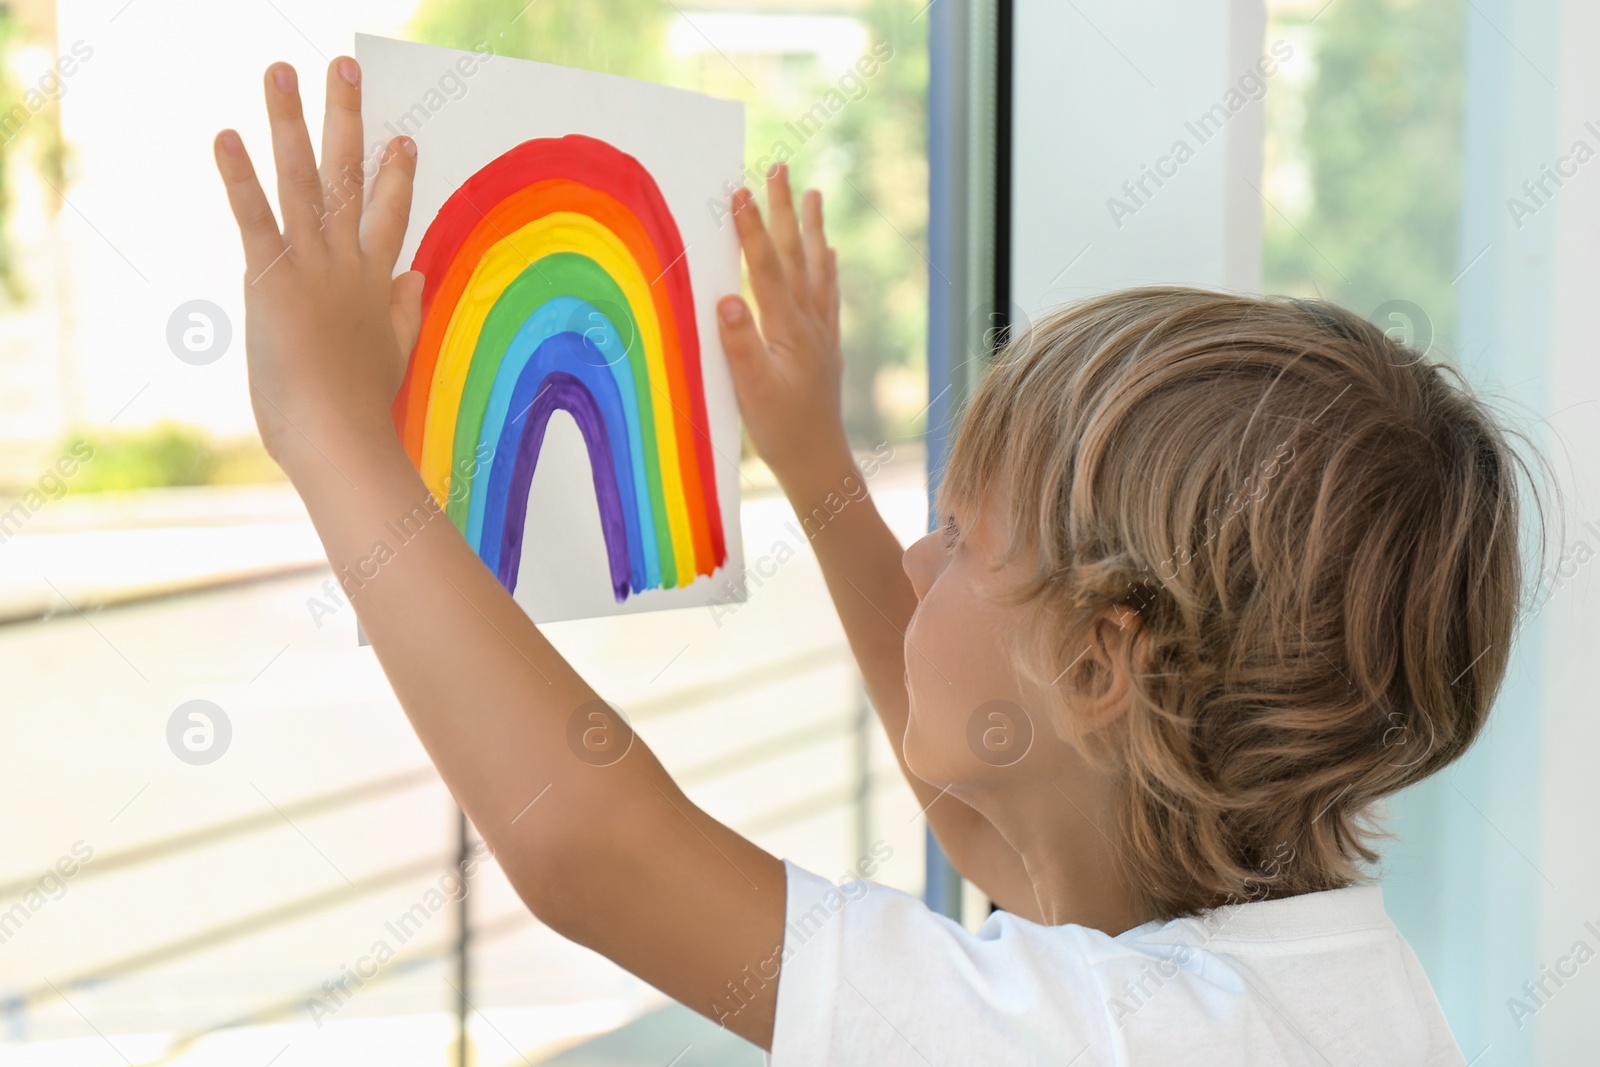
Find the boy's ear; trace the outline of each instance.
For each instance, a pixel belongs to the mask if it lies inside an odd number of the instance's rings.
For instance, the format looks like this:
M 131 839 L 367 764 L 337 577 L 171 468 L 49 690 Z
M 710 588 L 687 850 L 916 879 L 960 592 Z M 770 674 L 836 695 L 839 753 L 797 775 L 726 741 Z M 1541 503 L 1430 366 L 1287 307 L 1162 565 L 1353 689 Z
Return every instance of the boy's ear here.
M 1117 721 L 1131 707 L 1132 683 L 1127 666 L 1131 646 L 1141 638 L 1138 613 L 1123 605 L 1114 605 L 1098 614 L 1086 630 L 1085 646 L 1081 657 L 1063 676 L 1058 684 L 1067 687 L 1079 727 L 1086 733 L 1101 729 Z

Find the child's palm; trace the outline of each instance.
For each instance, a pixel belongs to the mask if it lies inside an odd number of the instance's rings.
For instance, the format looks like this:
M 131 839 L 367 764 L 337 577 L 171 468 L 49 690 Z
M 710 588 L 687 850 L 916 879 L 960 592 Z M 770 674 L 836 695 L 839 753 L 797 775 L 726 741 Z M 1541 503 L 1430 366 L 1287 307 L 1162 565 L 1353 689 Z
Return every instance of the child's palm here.
M 719 324 L 745 426 L 758 453 L 781 478 L 843 441 L 839 393 L 843 366 L 839 336 L 839 297 L 835 254 L 824 242 L 820 196 L 812 191 L 803 202 L 803 221 L 795 216 L 786 168 L 779 168 L 768 181 L 771 228 L 764 227 L 751 194 L 741 190 L 732 203 L 760 317 L 759 331 L 742 301 L 732 296 L 722 301 Z M 737 313 L 733 322 L 726 315 L 730 309 Z
M 380 165 L 370 204 L 362 206 L 363 162 L 358 75 L 352 59 L 330 65 L 320 171 L 305 126 L 292 68 L 280 64 L 267 71 L 266 88 L 283 223 L 281 231 L 242 144 L 231 130 L 217 137 L 216 156 L 241 233 L 246 259 L 246 348 L 253 407 L 264 444 L 279 460 L 302 439 L 312 445 L 337 428 L 354 427 L 363 432 L 387 425 L 387 411 L 399 387 L 420 320 L 421 275 L 392 276 L 406 228 L 414 166 L 412 154 L 392 141 Z

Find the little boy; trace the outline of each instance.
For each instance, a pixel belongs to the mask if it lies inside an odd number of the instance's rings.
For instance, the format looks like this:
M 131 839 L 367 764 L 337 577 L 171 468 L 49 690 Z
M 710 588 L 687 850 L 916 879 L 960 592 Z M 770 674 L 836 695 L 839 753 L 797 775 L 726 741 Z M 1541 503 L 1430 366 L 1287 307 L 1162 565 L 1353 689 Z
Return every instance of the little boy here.
M 903 553 L 868 498 L 840 510 L 812 542 L 864 678 L 903 770 L 951 862 L 1002 908 L 972 934 L 904 894 L 863 881 L 840 887 L 775 857 L 703 813 L 536 629 L 448 521 L 429 522 L 352 601 L 397 696 L 447 783 L 536 917 L 769 1051 L 773 1064 L 1462 1064 L 1427 979 L 1364 876 L 1374 803 L 1454 761 L 1478 735 L 1505 670 L 1520 586 L 1518 460 L 1498 424 L 1453 376 L 1333 305 L 1165 288 L 1113 293 L 1050 315 L 1002 352 L 967 411 L 941 488 L 938 529 Z M 262 440 L 301 493 L 336 570 L 368 552 L 388 519 L 413 513 L 428 493 L 397 440 L 389 411 L 418 329 L 420 276 L 392 277 L 408 217 L 415 144 L 395 141 L 364 212 L 327 210 L 330 177 L 360 172 L 359 68 L 345 57 L 330 67 L 320 176 L 291 67 L 274 64 L 265 79 L 283 217 L 281 231 L 236 133 L 219 134 L 215 151 L 245 246 L 248 363 Z M 718 304 L 722 335 L 748 434 L 800 515 L 859 478 L 840 423 L 839 277 L 815 192 L 796 211 L 782 167 L 768 180 L 770 226 L 744 190 L 732 202 L 760 321 L 737 295 Z M 567 743 L 572 724 L 608 735 L 618 758 L 585 759 Z

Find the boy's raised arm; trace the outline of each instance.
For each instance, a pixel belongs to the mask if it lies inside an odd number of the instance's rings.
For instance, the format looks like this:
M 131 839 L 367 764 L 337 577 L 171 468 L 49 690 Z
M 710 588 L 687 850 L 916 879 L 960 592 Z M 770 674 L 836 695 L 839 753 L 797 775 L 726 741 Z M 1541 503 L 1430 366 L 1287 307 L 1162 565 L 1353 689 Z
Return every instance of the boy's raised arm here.
M 692 805 L 654 758 L 552 647 L 439 511 L 398 441 L 388 412 L 418 325 L 419 277 L 392 278 L 409 211 L 414 145 L 397 139 L 378 174 L 371 204 L 334 210 L 322 193 L 362 173 L 358 70 L 351 59 L 331 65 L 320 176 L 306 128 L 292 68 L 281 63 L 268 70 L 265 87 L 280 189 L 281 232 L 237 133 L 219 134 L 215 150 L 246 252 L 246 333 L 252 398 L 263 439 L 304 499 L 335 571 L 370 575 L 351 600 L 387 676 L 434 763 L 531 911 L 558 932 L 599 951 L 675 998 L 764 1047 L 770 1047 L 784 922 L 785 880 L 781 862 Z M 420 533 L 399 544 L 392 530 L 422 518 Z M 598 758 L 583 733 L 610 731 Z
M 734 214 L 761 318 L 759 330 L 740 297 L 723 298 L 718 319 L 745 425 L 758 452 L 775 473 L 797 515 L 825 514 L 831 517 L 810 539 L 871 699 L 904 775 L 954 866 L 1005 909 L 1038 920 L 1038 902 L 1019 855 L 977 810 L 914 775 L 905 763 L 902 744 L 909 716 L 905 633 L 918 601 L 902 563 L 902 547 L 866 493 L 843 429 L 840 399 L 839 283 L 835 251 L 825 244 L 820 193 L 807 192 L 797 219 L 787 167 L 779 165 L 768 179 L 770 232 L 748 190 L 734 195 Z

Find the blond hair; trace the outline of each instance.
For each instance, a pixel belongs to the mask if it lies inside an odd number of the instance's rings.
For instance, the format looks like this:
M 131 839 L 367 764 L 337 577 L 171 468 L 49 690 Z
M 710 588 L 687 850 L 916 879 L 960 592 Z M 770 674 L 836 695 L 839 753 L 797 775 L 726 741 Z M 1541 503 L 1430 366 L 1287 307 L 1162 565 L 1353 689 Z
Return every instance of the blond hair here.
M 1016 598 L 1031 612 L 1030 643 L 1017 651 L 1024 673 L 1062 698 L 1052 713 L 1071 730 L 1065 695 L 1082 681 L 1071 669 L 1097 616 L 1117 604 L 1137 611 L 1140 637 L 1127 654 L 1133 694 L 1129 712 L 1088 740 L 1089 750 L 1117 773 L 1117 846 L 1139 910 L 1150 918 L 1173 918 L 1231 902 L 1329 889 L 1361 881 L 1381 828 L 1369 811 L 1374 802 L 1437 771 L 1461 755 L 1479 733 L 1505 672 L 1521 593 L 1519 474 L 1531 474 L 1507 431 L 1453 369 L 1400 346 L 1369 322 L 1329 303 L 1163 287 L 1122 291 L 1071 306 L 1036 324 L 1004 349 L 966 411 L 941 488 L 941 507 L 1007 497 L 1014 521 L 1006 559 L 1024 553 L 1038 564 Z

